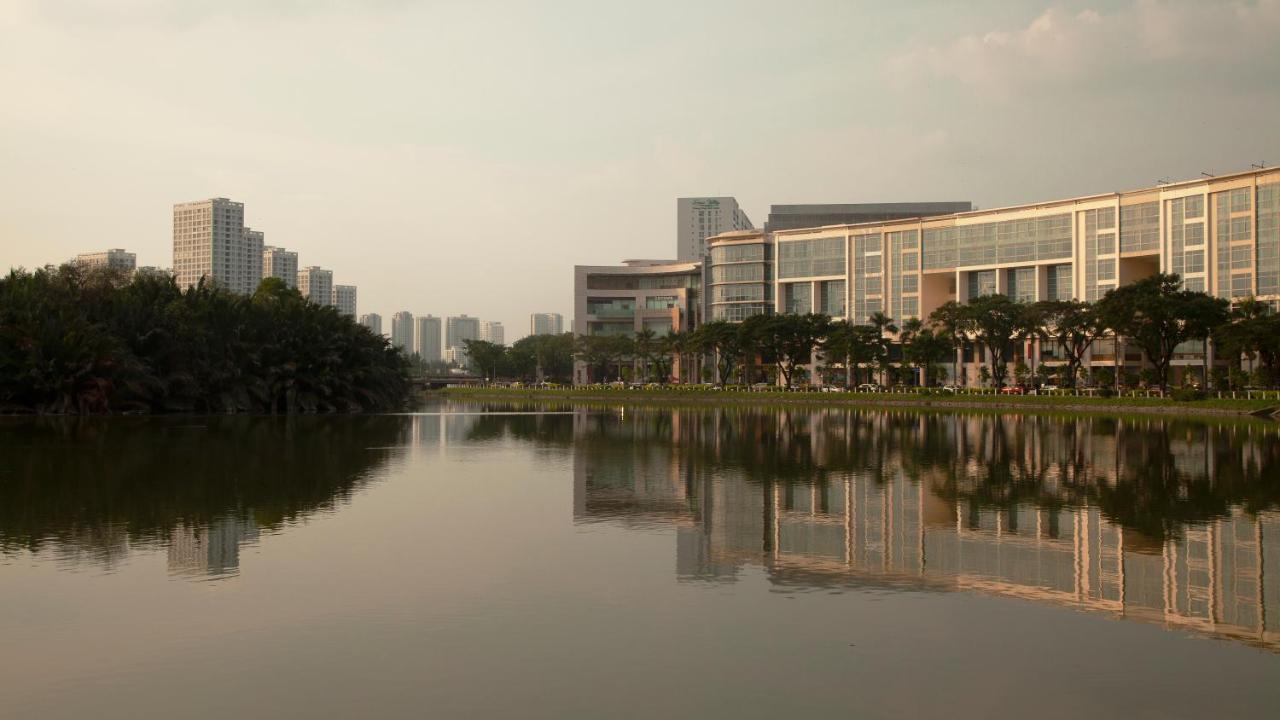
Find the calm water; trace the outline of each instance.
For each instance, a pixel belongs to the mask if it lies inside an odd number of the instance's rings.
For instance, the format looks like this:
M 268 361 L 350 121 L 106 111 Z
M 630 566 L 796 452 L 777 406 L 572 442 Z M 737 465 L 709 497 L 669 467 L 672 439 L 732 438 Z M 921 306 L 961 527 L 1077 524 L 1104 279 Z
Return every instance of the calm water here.
M 421 414 L 377 417 L 0 421 L 0 716 L 17 718 L 152 717 L 860 717 L 1249 717 L 1280 713 L 1280 436 L 1272 425 L 819 411 L 575 409 L 432 405 Z

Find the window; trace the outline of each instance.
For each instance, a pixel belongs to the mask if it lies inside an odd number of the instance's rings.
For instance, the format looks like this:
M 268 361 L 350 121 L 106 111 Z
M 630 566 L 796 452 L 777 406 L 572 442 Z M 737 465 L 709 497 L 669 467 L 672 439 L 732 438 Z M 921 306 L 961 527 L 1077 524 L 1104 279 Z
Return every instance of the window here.
M 1204 273 L 1204 255 L 1203 251 L 1196 251 L 1194 252 L 1187 252 L 1185 256 L 1185 272 L 1188 274 Z M 1101 262 L 1099 273 L 1101 278 Z
M 1047 300 L 1069 300 L 1073 298 L 1072 287 L 1072 264 L 1064 264 L 1047 267 Z
M 996 270 L 986 270 L 984 271 L 976 271 L 968 273 L 968 297 L 971 299 L 996 293 Z
M 1114 259 L 1106 259 L 1104 260 L 1099 260 L 1097 264 L 1097 277 L 1099 281 L 1115 280 L 1116 262 Z M 1201 264 L 1204 262 L 1201 257 Z
M 1036 268 L 1015 268 L 1006 271 L 1007 296 L 1018 302 L 1034 302 L 1036 298 Z
M 1232 288 L 1232 297 L 1247 297 L 1253 295 L 1253 278 L 1252 273 L 1246 273 L 1244 274 L 1234 274 L 1231 276 Z
M 845 300 L 846 286 L 845 280 L 838 281 L 827 281 L 819 283 L 820 293 L 820 311 L 832 317 L 843 317 L 846 313 L 846 304 Z
M 789 283 L 782 286 L 785 312 L 789 314 L 806 314 L 812 312 L 812 285 L 806 281 L 801 283 Z
M 1110 255 L 1115 253 L 1116 246 L 1115 243 L 1115 235 L 1112 233 L 1101 234 L 1100 232 L 1097 236 L 1097 254 L 1102 255 Z
M 1252 266 L 1252 247 L 1247 245 L 1235 246 L 1230 248 L 1231 264 L 1231 269 L 1235 270 L 1240 269 L 1250 269 Z
M 845 260 L 846 238 L 842 236 L 793 241 L 780 242 L 777 249 L 778 265 L 778 278 L 786 278 L 839 275 L 845 275 Z

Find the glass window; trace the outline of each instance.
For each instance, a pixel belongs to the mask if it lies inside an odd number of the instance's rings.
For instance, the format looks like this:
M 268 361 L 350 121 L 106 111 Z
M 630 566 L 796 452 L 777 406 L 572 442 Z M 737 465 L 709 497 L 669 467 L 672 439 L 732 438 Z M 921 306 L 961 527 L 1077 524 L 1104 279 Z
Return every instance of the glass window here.
M 845 260 L 846 238 L 841 236 L 781 242 L 777 249 L 779 278 L 807 277 L 845 274 Z
M 1115 240 L 1115 236 L 1113 233 L 1097 234 L 1097 253 L 1100 255 L 1109 255 L 1114 254 L 1116 249 Z
M 1193 252 L 1187 252 L 1185 256 L 1185 273 L 1190 274 L 1200 273 L 1204 272 L 1204 255 L 1203 251 L 1195 251 Z M 1100 277 L 1101 275 L 1101 262 L 1100 264 Z
M 1072 300 L 1072 264 L 1063 264 L 1047 267 L 1047 299 L 1052 300 Z
M 1252 205 L 1251 200 L 1252 192 L 1251 188 L 1241 188 L 1230 191 L 1230 210 L 1232 213 L 1249 211 Z
M 846 286 L 845 280 L 838 281 L 827 281 L 820 283 L 820 311 L 832 317 L 844 317 L 846 310 L 846 304 L 845 300 Z
M 1241 246 L 1234 246 L 1230 248 L 1231 262 L 1231 269 L 1248 269 L 1252 267 L 1252 247 L 1245 245 Z
M 1193 195 L 1185 198 L 1184 210 L 1186 219 L 1203 217 L 1204 211 L 1204 195 Z
M 1154 201 L 1120 208 L 1120 252 L 1128 252 L 1159 250 L 1159 201 Z
M 735 265 L 712 266 L 711 271 L 711 283 L 765 281 L 764 264 L 743 264 Z
M 752 261 L 761 261 L 765 260 L 764 244 L 738 244 L 713 247 L 711 251 L 712 264 Z
M 789 283 L 782 286 L 785 312 L 792 314 L 806 314 L 812 312 L 812 285 L 806 281 L 799 283 Z
M 1232 297 L 1247 297 L 1253 295 L 1253 277 L 1251 273 L 1233 274 L 1231 278 L 1232 286 Z
M 679 300 L 677 296 L 650 296 L 646 298 L 645 305 L 646 309 L 668 309 L 678 307 Z
M 968 273 L 968 295 L 970 299 L 995 294 L 996 292 L 996 270 L 986 270 L 984 271 L 976 271 Z
M 1034 302 L 1036 298 L 1036 268 L 1017 268 L 1006 270 L 1006 277 L 1007 290 L 1005 294 L 1012 299 L 1019 302 Z
M 1097 264 L 1097 276 L 1099 281 L 1110 280 L 1115 279 L 1115 259 L 1106 259 L 1104 260 L 1099 260 Z
M 712 290 L 712 302 L 762 301 L 766 299 L 765 292 L 765 286 L 760 284 L 731 284 L 714 286 Z

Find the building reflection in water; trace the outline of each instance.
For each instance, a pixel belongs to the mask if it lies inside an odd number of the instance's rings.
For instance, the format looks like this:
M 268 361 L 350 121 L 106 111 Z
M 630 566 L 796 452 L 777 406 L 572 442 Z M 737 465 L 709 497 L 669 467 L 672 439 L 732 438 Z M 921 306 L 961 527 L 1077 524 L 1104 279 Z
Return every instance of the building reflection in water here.
M 170 574 L 198 576 L 223 576 L 238 573 L 241 544 L 255 544 L 259 538 L 259 531 L 251 518 L 224 516 L 205 524 L 192 524 L 180 523 L 171 530 L 168 545 L 168 566 Z
M 747 565 L 761 567 L 780 588 L 863 587 L 978 591 L 1086 609 L 1213 634 L 1280 651 L 1280 513 L 1277 508 L 1280 441 L 1273 425 L 1215 426 L 1176 421 L 950 415 L 840 411 L 761 413 L 739 410 L 663 413 L 628 410 L 625 415 L 581 413 L 575 419 L 575 521 L 675 527 L 677 574 L 685 582 L 732 582 Z

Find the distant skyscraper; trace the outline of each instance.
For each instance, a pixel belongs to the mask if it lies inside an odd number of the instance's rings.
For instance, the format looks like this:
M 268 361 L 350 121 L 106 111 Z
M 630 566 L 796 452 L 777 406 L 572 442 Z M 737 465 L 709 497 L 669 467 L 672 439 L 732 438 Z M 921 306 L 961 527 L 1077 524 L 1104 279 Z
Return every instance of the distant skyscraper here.
M 478 318 L 470 317 L 464 315 L 447 318 L 446 348 L 464 348 L 464 340 L 478 340 L 480 336 L 480 322 Z
M 553 334 L 558 335 L 563 333 L 563 315 L 556 313 L 536 313 L 530 315 L 530 335 L 542 335 Z
M 101 252 L 83 253 L 76 256 L 76 264 L 90 268 L 104 267 L 131 272 L 136 269 L 136 255 L 121 249 L 111 249 Z
M 262 271 L 263 277 L 276 277 L 282 279 L 291 288 L 297 289 L 298 285 L 298 253 L 279 247 L 265 246 L 262 252 Z
M 414 330 L 413 324 L 414 318 L 411 312 L 401 311 L 394 314 L 392 318 L 391 338 L 393 345 L 406 353 L 413 352 Z
M 505 344 L 505 331 L 501 322 L 491 321 L 486 321 L 481 323 L 480 339 L 484 341 L 500 345 Z
M 178 285 L 183 288 L 194 286 L 203 278 L 208 278 L 221 287 L 242 294 L 252 294 L 262 277 L 262 234 L 245 228 L 243 204 L 224 198 L 211 199 L 177 204 L 173 206 L 173 271 Z
M 360 324 L 369 329 L 375 335 L 382 336 L 382 317 L 376 313 L 369 313 L 360 316 Z
M 677 198 L 677 258 L 681 261 L 699 261 L 706 253 L 706 238 L 725 232 L 754 229 L 749 218 L 740 208 L 734 197 L 708 197 L 704 198 Z
M 316 266 L 309 266 L 298 271 L 298 288 L 302 295 L 314 303 L 324 305 L 332 305 L 333 286 L 332 271 Z
M 251 294 L 256 291 L 263 277 L 264 247 L 264 233 L 245 227 L 243 238 L 243 251 L 245 259 L 245 274 L 242 287 L 245 294 Z
M 353 285 L 334 285 L 332 291 L 331 300 L 330 304 L 334 306 L 340 314 L 355 319 L 357 312 L 357 287 Z
M 428 315 L 415 318 L 416 335 L 413 347 L 415 352 L 426 362 L 440 362 L 443 358 L 441 343 L 442 327 L 441 318 Z

